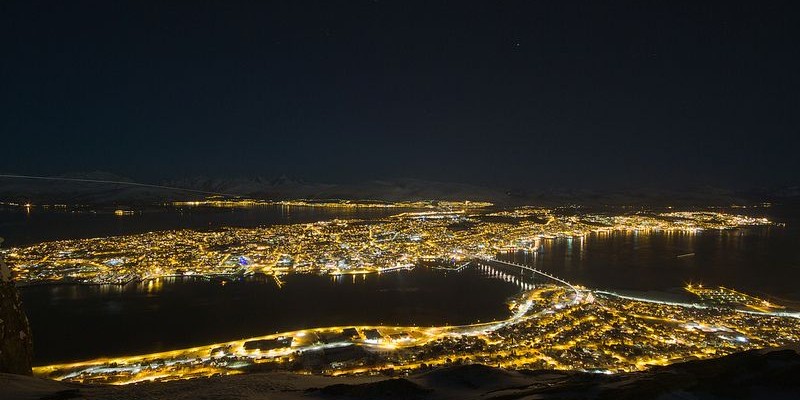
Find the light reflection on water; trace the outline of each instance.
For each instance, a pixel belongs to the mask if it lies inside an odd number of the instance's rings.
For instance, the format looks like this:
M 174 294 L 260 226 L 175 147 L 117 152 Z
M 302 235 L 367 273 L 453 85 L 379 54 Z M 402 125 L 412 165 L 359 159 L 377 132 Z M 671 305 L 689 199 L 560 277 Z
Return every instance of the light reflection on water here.
M 147 353 L 305 328 L 348 324 L 359 325 L 419 325 L 462 324 L 506 318 L 508 313 L 507 300 L 523 289 L 510 276 L 503 279 L 477 268 L 455 273 L 416 268 L 412 271 L 401 271 L 367 275 L 359 274 L 346 276 L 290 275 L 281 277 L 283 284 L 280 288 L 272 277 L 255 277 L 233 281 L 196 278 L 161 278 L 124 285 L 45 285 L 22 288 L 22 297 L 31 322 L 36 345 L 35 359 L 40 364 L 126 354 Z
M 589 234 L 584 237 L 544 239 L 539 252 L 502 253 L 501 258 L 530 265 L 576 283 L 595 288 L 646 291 L 667 291 L 682 287 L 689 282 L 728 286 L 756 294 L 792 301 L 800 301 L 800 288 L 795 284 L 800 278 L 800 254 L 797 250 L 800 240 L 796 231 L 772 227 L 715 231 L 684 232 L 680 231 L 650 232 L 601 232 Z
M 418 271 L 383 274 L 326 277 L 286 276 L 281 290 L 272 278 L 254 278 L 222 286 L 220 281 L 178 278 L 164 278 L 126 286 L 110 285 L 88 286 L 67 285 L 24 288 L 23 299 L 33 324 L 38 362 L 56 362 L 116 354 L 142 353 L 308 327 L 337 325 L 343 323 L 433 325 L 445 320 L 454 323 L 491 319 L 507 312 L 503 300 L 520 289 L 512 280 L 481 271 L 439 279 Z M 591 288 L 671 291 L 689 282 L 726 286 L 779 301 L 800 301 L 800 232 L 790 220 L 787 228 L 770 227 L 724 231 L 681 232 L 600 232 L 582 237 L 543 240 L 540 252 L 505 253 L 500 257 L 523 263 Z M 0 211 L 0 225 L 9 245 L 75 235 L 124 234 L 146 230 L 188 227 L 253 226 L 345 217 L 365 217 L 361 214 L 322 211 L 261 209 L 245 211 L 194 211 L 186 213 L 157 212 L 122 218 L 100 215 L 63 215 L 32 212 L 10 216 Z M 398 210 L 371 210 L 367 212 L 394 213 Z

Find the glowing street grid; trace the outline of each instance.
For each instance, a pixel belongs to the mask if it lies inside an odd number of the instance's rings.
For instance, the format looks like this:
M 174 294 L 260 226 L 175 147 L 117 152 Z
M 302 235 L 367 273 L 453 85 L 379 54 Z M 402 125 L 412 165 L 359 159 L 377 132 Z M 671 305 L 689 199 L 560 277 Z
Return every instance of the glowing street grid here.
M 160 353 L 37 367 L 36 375 L 77 382 L 124 384 L 145 381 L 161 381 L 269 370 L 287 370 L 301 373 L 348 374 L 403 374 L 440 365 L 479 363 L 507 368 L 566 369 L 607 373 L 633 371 L 680 361 L 715 357 L 747 349 L 778 346 L 800 340 L 800 314 L 730 288 L 685 287 L 695 300 L 681 304 L 585 288 L 532 268 L 495 259 L 497 252 L 512 250 L 537 251 L 542 239 L 626 231 L 667 231 L 693 235 L 699 231 L 771 224 L 765 219 L 715 212 L 645 212 L 623 215 L 564 213 L 542 208 L 525 207 L 499 211 L 484 207 L 452 207 L 404 214 L 378 220 L 342 220 L 258 228 L 233 228 L 211 232 L 180 230 L 126 236 L 52 242 L 5 250 L 21 283 L 62 282 L 113 284 L 146 281 L 158 285 L 159 280 L 169 276 L 232 277 L 260 274 L 272 275 L 279 284 L 281 275 L 304 273 L 335 275 L 381 273 L 427 265 L 456 271 L 474 267 L 519 284 L 522 291 L 509 306 L 510 316 L 505 320 L 462 326 L 426 327 L 348 326 L 314 328 Z M 523 277 L 537 275 L 536 285 Z

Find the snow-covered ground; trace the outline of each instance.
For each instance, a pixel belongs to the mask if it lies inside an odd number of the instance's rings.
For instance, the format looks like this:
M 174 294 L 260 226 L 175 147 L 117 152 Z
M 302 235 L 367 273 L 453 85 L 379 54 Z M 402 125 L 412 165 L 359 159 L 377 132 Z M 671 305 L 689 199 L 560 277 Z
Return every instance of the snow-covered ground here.
M 690 362 L 655 368 L 644 372 L 610 375 L 563 371 L 510 371 L 479 365 L 465 365 L 442 368 L 402 378 L 372 377 L 335 377 L 300 375 L 284 372 L 259 373 L 159 383 L 145 383 L 123 386 L 86 386 L 0 373 L 0 400 L 40 399 L 126 399 L 181 400 L 209 399 L 284 400 L 315 399 L 456 399 L 460 400 L 479 399 L 639 399 L 800 399 L 800 355 L 795 348 L 781 350 L 755 351 L 735 354 L 717 359 Z

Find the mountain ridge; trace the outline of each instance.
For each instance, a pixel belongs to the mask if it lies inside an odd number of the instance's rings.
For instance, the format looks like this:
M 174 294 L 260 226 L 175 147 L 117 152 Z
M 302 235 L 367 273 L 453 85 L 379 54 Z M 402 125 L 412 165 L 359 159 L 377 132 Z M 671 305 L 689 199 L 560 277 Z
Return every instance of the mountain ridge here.
M 105 172 L 97 171 L 86 173 L 74 173 L 51 177 L 25 177 L 17 175 L 0 175 L 0 201 L 21 203 L 70 204 L 149 204 L 176 201 L 198 200 L 210 196 L 244 197 L 266 200 L 309 199 L 328 199 L 406 201 L 426 200 L 485 201 L 507 205 L 523 204 L 554 205 L 704 205 L 755 204 L 766 201 L 779 201 L 797 202 L 800 197 L 800 186 L 788 186 L 735 190 L 709 186 L 678 188 L 640 187 L 621 189 L 538 188 L 533 185 L 526 189 L 499 188 L 463 183 L 433 181 L 411 178 L 376 180 L 352 183 L 329 183 L 309 182 L 299 178 L 282 175 L 272 178 L 264 177 L 216 178 L 199 176 L 165 181 L 157 184 L 139 183 L 129 178 Z

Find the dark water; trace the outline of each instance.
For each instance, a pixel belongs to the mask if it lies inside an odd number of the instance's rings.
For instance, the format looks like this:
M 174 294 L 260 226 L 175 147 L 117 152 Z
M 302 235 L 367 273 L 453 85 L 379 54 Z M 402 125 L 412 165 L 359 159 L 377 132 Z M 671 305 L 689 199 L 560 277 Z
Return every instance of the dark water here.
M 418 268 L 413 272 L 403 272 L 336 282 L 327 277 L 295 276 L 286 278 L 286 285 L 279 290 L 273 281 L 248 281 L 224 286 L 208 282 L 167 282 L 149 287 L 145 284 L 123 290 L 112 287 L 72 286 L 48 286 L 23 289 L 23 298 L 33 326 L 38 364 L 110 355 L 150 352 L 308 327 L 350 324 L 425 325 L 466 323 L 503 317 L 508 312 L 503 301 L 519 289 L 508 283 L 482 278 L 476 270 L 446 276 Z M 765 227 L 695 233 L 616 233 L 576 239 L 546 240 L 539 255 L 516 253 L 500 255 L 528 263 L 573 282 L 595 288 L 644 291 L 670 291 L 689 282 L 727 286 L 771 298 L 795 307 L 800 303 L 800 232 L 797 208 L 772 208 L 758 213 L 787 224 L 783 227 Z M 0 211 L 0 236 L 5 236 L 11 246 L 60 238 L 98 236 L 180 228 L 210 228 L 304 222 L 335 218 L 364 218 L 394 214 L 399 210 L 286 209 L 268 207 L 253 209 L 195 209 L 179 212 L 161 208 L 119 218 L 111 214 Z
M 285 277 L 283 287 L 279 289 L 273 279 L 240 281 L 226 284 L 199 280 L 187 282 L 164 281 L 143 283 L 123 289 L 118 286 L 53 285 L 22 288 L 22 296 L 33 330 L 37 365 L 105 356 L 154 352 L 305 328 L 346 325 L 419 325 L 464 324 L 508 317 L 505 301 L 521 289 L 505 281 L 484 277 L 478 270 L 468 269 L 458 273 L 448 273 L 417 268 L 413 271 L 393 272 L 379 275 L 349 276 L 336 279 L 324 276 L 298 275 Z
M 303 223 L 340 218 L 373 218 L 392 215 L 406 211 L 405 209 L 375 208 L 343 208 L 260 206 L 259 207 L 239 208 L 187 207 L 183 208 L 165 207 L 153 207 L 135 210 L 134 215 L 114 216 L 114 209 L 98 209 L 78 208 L 67 211 L 37 207 L 27 210 L 23 208 L 0 208 L 0 237 L 5 238 L 4 247 L 22 246 L 45 241 L 124 235 L 163 230 L 180 229 L 217 229 L 225 227 L 253 227 L 280 224 Z
M 619 232 L 603 235 L 594 234 L 581 239 L 558 239 L 545 241 L 541 253 L 528 253 L 504 254 L 500 257 L 533 265 L 573 282 L 596 288 L 643 291 L 654 290 L 662 291 L 684 286 L 688 283 L 700 283 L 710 286 L 722 285 L 776 299 L 792 302 L 800 301 L 800 243 L 796 234 L 785 229 L 784 228 L 753 228 L 725 231 L 707 231 L 694 234 L 674 233 L 641 234 Z

